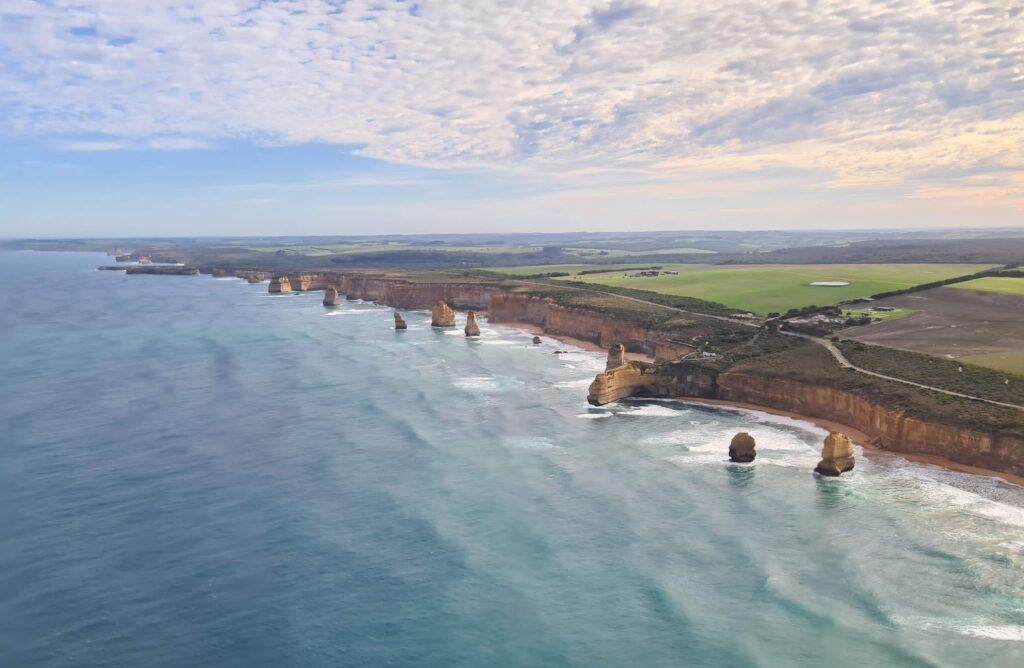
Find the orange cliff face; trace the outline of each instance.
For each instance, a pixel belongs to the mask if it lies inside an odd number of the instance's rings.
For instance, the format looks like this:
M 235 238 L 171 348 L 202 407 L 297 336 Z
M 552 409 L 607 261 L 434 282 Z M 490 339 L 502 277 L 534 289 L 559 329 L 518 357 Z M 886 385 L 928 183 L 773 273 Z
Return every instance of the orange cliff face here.
M 548 334 L 565 336 L 595 343 L 606 349 L 614 343 L 622 343 L 626 350 L 654 355 L 658 346 L 664 339 L 665 334 L 620 321 L 600 312 L 568 308 L 560 305 L 552 299 L 520 294 L 497 294 L 491 301 L 489 311 L 489 321 L 499 323 L 519 323 L 539 326 Z
M 502 292 L 500 288 L 483 284 L 441 281 L 435 282 L 416 282 L 400 277 L 391 277 L 379 274 L 347 273 L 340 276 L 338 284 L 341 291 L 351 300 L 360 299 L 377 302 L 400 309 L 429 309 L 440 300 L 458 308 L 467 308 L 481 310 L 486 310 L 493 296 Z
M 869 436 L 869 445 L 897 452 L 937 456 L 956 463 L 1024 476 L 1024 436 L 1016 434 L 991 434 L 920 420 L 849 391 L 783 379 L 741 373 L 719 372 L 694 365 L 652 365 L 634 362 L 598 374 L 590 388 L 588 400 L 593 405 L 603 405 L 626 397 L 701 398 L 717 399 L 793 412 L 811 418 L 830 420 L 856 429 Z

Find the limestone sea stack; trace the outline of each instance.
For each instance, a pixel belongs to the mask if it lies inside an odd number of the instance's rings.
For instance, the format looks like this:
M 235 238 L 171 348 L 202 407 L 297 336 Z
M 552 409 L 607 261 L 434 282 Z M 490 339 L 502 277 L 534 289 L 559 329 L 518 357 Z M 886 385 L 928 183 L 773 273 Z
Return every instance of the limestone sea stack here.
M 543 342 L 542 341 L 540 337 L 535 335 L 532 340 L 533 344 L 540 344 Z
M 815 471 L 824 476 L 837 476 L 854 468 L 854 456 L 853 445 L 849 437 L 842 433 L 832 432 L 826 437 L 822 451 L 822 460 L 817 464 Z
M 466 337 L 480 337 L 480 329 L 477 320 L 476 315 L 474 311 L 469 311 L 467 318 L 467 323 L 464 330 Z
M 268 288 L 268 293 L 290 293 L 292 290 L 290 280 L 285 276 L 273 277 Z
M 754 461 L 756 454 L 756 443 L 754 438 L 747 432 L 740 432 L 735 435 L 730 443 L 729 452 L 729 457 L 732 462 L 740 462 L 742 463 Z
M 443 301 L 438 300 L 432 310 L 432 320 L 431 325 L 434 327 L 456 327 L 454 311 Z
M 307 275 L 301 275 L 297 277 L 297 282 L 293 289 L 300 291 L 306 291 L 310 290 L 312 282 L 312 277 Z
M 325 306 L 338 306 L 340 302 L 340 298 L 339 293 L 336 287 L 330 286 L 325 289 L 323 304 Z
M 610 347 L 606 365 L 606 370 L 610 370 L 625 365 L 624 346 L 617 342 Z
M 407 330 L 407 324 L 398 312 L 395 312 L 394 315 L 395 330 Z

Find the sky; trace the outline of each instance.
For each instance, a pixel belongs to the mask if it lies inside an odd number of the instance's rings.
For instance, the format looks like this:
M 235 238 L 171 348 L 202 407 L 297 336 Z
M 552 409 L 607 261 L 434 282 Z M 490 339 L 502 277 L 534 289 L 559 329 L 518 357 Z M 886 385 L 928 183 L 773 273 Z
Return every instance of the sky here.
M 0 237 L 320 234 L 725 229 L 795 229 L 1017 226 L 1024 224 L 1024 5 L 1020 1 L 912 0 L 348 0 L 293 2 L 224 0 L 0 0 Z

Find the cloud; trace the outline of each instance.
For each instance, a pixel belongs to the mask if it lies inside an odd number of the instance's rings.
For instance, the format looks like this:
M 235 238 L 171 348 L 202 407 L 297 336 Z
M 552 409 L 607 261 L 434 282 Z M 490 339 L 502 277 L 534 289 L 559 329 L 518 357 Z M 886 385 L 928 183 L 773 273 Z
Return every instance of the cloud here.
M 211 144 L 206 141 L 193 138 L 181 137 L 154 137 L 142 140 L 62 140 L 54 143 L 53 148 L 60 151 L 83 152 L 101 152 L 150 149 L 157 150 L 193 150 L 210 148 Z
M 825 172 L 834 188 L 887 184 L 940 172 L 1024 168 L 1024 14 L 1019 2 L 867 0 L 684 2 L 665 0 L 551 0 L 484 2 L 372 0 L 268 2 L 215 0 L 193 3 L 99 0 L 7 1 L 0 10 L 0 125 L 16 135 L 110 137 L 105 141 L 63 140 L 65 150 L 190 149 L 228 138 L 271 143 L 325 142 L 354 147 L 359 154 L 395 163 L 449 168 L 486 166 L 552 173 L 609 169 L 675 173 L 783 168 Z

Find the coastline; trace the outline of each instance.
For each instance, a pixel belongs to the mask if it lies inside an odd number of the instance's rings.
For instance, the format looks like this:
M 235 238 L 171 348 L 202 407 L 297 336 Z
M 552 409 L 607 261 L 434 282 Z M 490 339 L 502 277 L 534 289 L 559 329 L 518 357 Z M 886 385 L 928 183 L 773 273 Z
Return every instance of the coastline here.
M 871 445 L 869 437 L 863 431 L 833 420 L 808 416 L 794 412 L 743 402 L 694 397 L 673 397 L 671 401 L 701 404 L 746 410 L 789 418 L 817 426 L 828 431 L 838 431 L 850 437 L 854 444 L 861 446 L 866 457 L 879 456 L 898 457 L 912 462 L 937 466 L 951 471 L 999 479 L 1008 484 L 1024 487 L 1024 477 L 1012 474 L 959 463 L 938 456 L 889 450 Z M 545 336 L 575 347 L 592 352 L 608 353 L 607 351 L 592 342 L 563 335 L 553 335 L 544 331 L 541 327 L 527 323 L 500 323 L 524 330 L 533 335 Z M 651 356 L 634 353 L 626 353 L 626 361 L 642 361 L 650 363 L 655 362 Z
M 870 458 L 875 455 L 898 457 L 912 462 L 936 466 L 957 472 L 999 479 L 1009 484 L 1024 488 L 1024 477 L 1002 472 L 958 463 L 938 456 L 895 451 L 879 448 L 870 444 L 870 440 L 864 432 L 850 426 L 831 420 L 803 415 L 793 412 L 742 402 L 735 402 L 719 399 L 680 397 L 670 399 L 684 403 L 701 404 L 746 410 L 789 418 L 817 426 L 828 431 L 838 431 L 850 437 L 854 444 L 862 447 L 864 454 Z
M 511 322 L 502 322 L 497 324 L 505 325 L 524 330 L 533 335 L 544 336 L 587 351 L 608 354 L 608 350 L 592 342 L 564 335 L 557 335 L 546 332 L 539 326 L 527 323 Z M 649 363 L 654 363 L 654 357 L 641 353 L 625 352 L 625 359 L 628 361 L 639 361 Z
M 685 396 L 669 398 L 674 401 L 715 405 L 781 416 L 811 424 L 830 431 L 839 431 L 848 435 L 854 442 L 862 447 L 867 457 L 873 455 L 899 457 L 909 461 L 937 466 L 956 472 L 995 478 L 1016 486 L 1024 487 L 1024 476 L 960 463 L 938 456 L 879 448 L 870 444 L 871 439 L 861 430 L 828 419 L 812 417 L 793 412 L 750 403 Z M 542 327 L 531 323 L 509 321 L 493 324 L 510 326 L 534 335 L 543 336 L 585 351 L 607 354 L 607 350 L 590 341 L 566 335 L 546 332 Z M 637 361 L 654 363 L 653 357 L 647 354 L 626 352 L 625 356 L 626 362 Z M 365 301 L 393 308 L 399 308 L 385 303 L 383 299 L 366 298 Z M 235 277 L 245 278 L 236 272 Z M 311 291 L 319 288 L 311 287 Z

